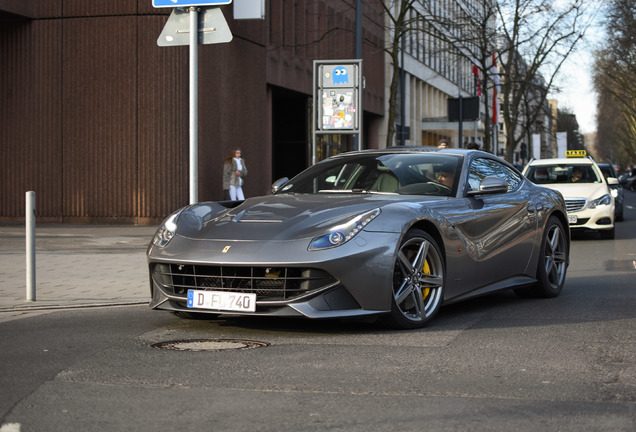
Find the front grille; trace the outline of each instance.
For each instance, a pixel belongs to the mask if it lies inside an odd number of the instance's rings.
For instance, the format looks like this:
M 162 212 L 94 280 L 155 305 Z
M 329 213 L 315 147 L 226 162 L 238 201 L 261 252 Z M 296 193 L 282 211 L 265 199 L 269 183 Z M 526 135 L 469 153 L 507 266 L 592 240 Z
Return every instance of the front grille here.
M 565 200 L 567 212 L 574 212 L 579 211 L 585 208 L 587 204 L 587 200 L 585 199 L 567 199 Z
M 318 269 L 285 267 L 251 267 L 229 266 L 190 265 L 178 264 L 155 264 L 153 271 L 153 279 L 162 286 L 168 292 L 186 298 L 188 289 L 223 291 L 245 293 L 253 293 L 257 295 L 257 301 L 279 301 L 290 300 L 306 294 L 334 284 L 337 280 L 324 271 Z

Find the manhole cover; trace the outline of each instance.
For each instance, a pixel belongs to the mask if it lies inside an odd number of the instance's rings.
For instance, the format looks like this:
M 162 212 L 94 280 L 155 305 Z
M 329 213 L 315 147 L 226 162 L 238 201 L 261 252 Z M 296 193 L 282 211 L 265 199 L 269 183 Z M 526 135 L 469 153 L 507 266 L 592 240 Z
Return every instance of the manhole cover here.
M 161 342 L 151 345 L 153 348 L 175 350 L 180 351 L 214 351 L 231 350 L 257 348 L 269 346 L 269 343 L 249 340 L 225 339 L 196 339 L 192 340 L 181 340 Z

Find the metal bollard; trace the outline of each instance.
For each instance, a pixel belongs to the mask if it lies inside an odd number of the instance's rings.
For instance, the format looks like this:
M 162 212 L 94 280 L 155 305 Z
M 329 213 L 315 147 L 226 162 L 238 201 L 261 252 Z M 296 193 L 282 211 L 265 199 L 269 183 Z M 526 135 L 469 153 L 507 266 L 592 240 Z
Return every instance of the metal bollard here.
M 36 276 L 35 233 L 35 191 L 28 191 L 26 194 L 25 221 L 26 229 L 26 301 L 36 301 Z

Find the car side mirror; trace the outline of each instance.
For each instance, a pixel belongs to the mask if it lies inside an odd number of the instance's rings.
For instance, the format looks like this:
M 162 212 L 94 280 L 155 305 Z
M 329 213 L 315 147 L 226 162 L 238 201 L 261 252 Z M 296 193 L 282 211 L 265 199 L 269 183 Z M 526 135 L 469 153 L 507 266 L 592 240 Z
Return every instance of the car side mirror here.
M 284 177 L 277 180 L 272 184 L 271 189 L 273 195 L 275 193 L 290 180 L 289 179 L 288 177 Z
M 486 176 L 481 182 L 478 190 L 471 190 L 467 192 L 467 196 L 473 196 L 487 194 L 491 194 L 504 193 L 508 191 L 508 185 L 506 181 L 498 177 L 494 176 Z
M 619 183 L 618 179 L 617 179 L 613 177 L 608 177 L 607 180 L 608 185 L 618 185 Z

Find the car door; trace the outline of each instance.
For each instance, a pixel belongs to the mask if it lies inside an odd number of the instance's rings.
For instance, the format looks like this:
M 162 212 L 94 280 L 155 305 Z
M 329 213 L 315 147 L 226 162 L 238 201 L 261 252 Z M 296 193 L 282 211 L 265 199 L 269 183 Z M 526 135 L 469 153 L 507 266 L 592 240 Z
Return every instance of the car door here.
M 518 172 L 497 160 L 484 157 L 479 157 L 471 161 L 466 190 L 478 190 L 481 182 L 486 176 L 494 176 L 504 179 L 508 185 L 508 191 L 504 193 L 478 195 L 468 198 L 474 211 L 472 222 L 463 226 L 474 245 L 473 255 L 477 263 L 474 290 L 497 282 L 523 275 L 526 271 L 534 248 L 537 231 L 537 215 L 530 195 L 523 187 L 523 178 Z

